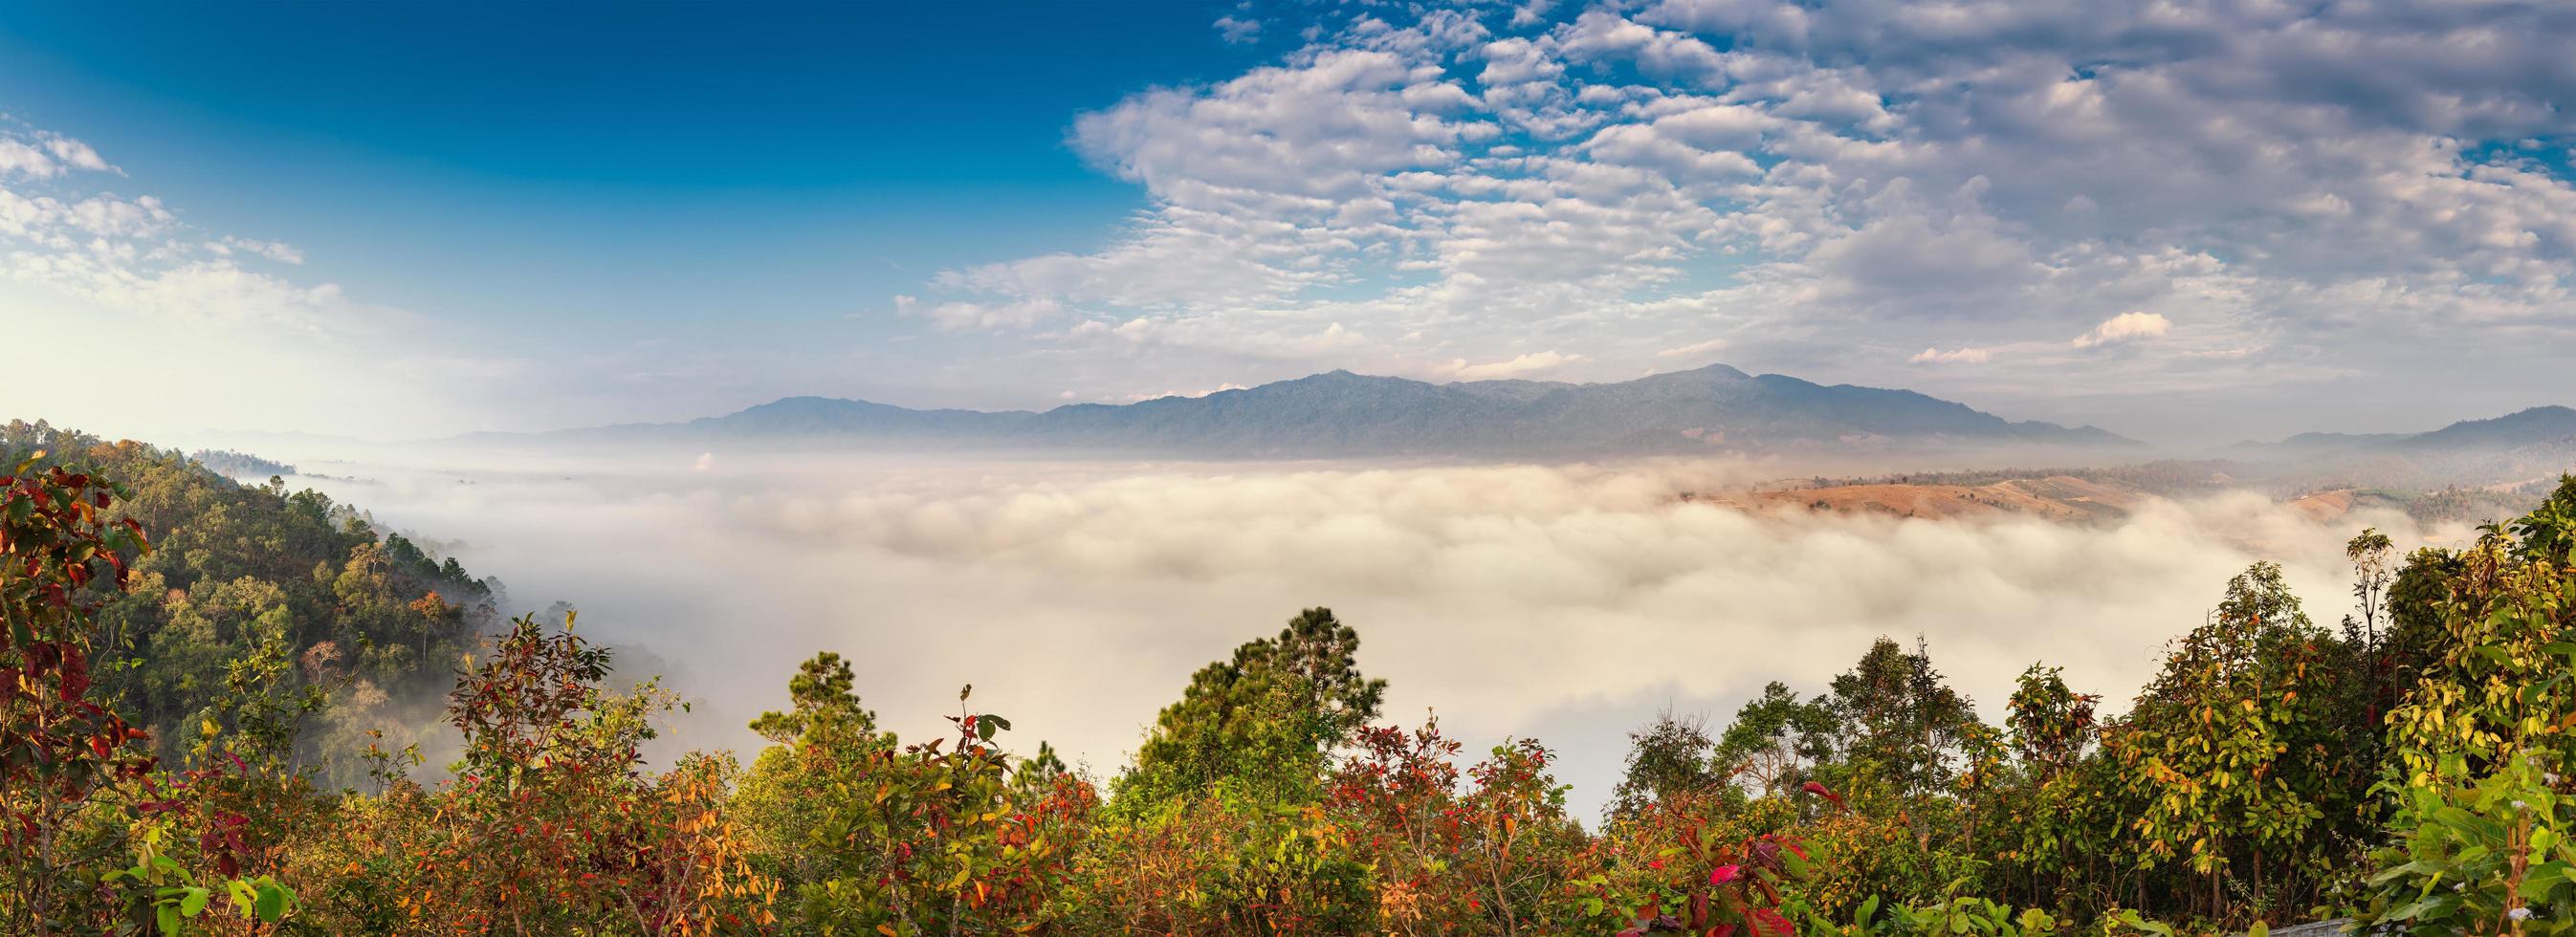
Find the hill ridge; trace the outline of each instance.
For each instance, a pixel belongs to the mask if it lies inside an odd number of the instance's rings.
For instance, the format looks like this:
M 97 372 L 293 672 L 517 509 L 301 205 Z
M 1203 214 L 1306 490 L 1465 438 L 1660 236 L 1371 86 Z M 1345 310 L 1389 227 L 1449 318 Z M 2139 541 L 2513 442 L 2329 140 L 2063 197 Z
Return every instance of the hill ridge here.
M 798 395 L 681 423 L 638 424 L 559 431 L 548 436 L 599 439 L 671 437 L 866 440 L 921 444 L 1040 447 L 1269 456 L 1380 454 L 1518 455 L 1607 454 L 1820 447 L 1991 444 L 2138 447 L 2135 441 L 2092 426 L 2069 427 L 2045 421 L 2015 421 L 1913 390 L 1816 383 L 1782 373 L 1753 374 L 1720 364 L 1614 382 L 1590 383 L 1505 379 L 1440 383 L 1339 369 L 1197 396 L 1170 395 L 1127 403 L 1077 402 L 1042 410 L 913 409 L 867 400 Z

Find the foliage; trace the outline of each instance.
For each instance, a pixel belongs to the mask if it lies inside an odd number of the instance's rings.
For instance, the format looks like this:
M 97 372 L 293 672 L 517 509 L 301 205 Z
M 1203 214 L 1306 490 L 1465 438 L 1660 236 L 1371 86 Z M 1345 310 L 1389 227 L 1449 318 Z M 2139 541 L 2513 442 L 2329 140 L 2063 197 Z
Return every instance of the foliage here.
M 1928 645 L 1880 639 L 1814 696 L 1772 682 L 1720 728 L 1670 711 L 1636 731 L 1613 802 L 1593 829 L 1569 815 L 1556 752 L 1527 738 L 1472 750 L 1431 718 L 1409 728 L 1378 723 L 1386 683 L 1360 673 L 1358 631 L 1319 607 L 1199 670 L 1148 732 L 1108 796 L 1041 743 L 1022 758 L 1005 746 L 1012 723 L 960 694 L 944 734 L 909 743 L 881 725 L 857 692 L 871 660 L 822 652 L 788 679 L 787 705 L 750 723 L 767 744 L 746 771 L 725 755 L 644 756 L 677 699 L 650 680 L 626 683 L 569 614 L 498 621 L 495 588 L 314 493 L 232 485 L 169 453 L 13 423 L 0 443 L 67 443 L 58 455 L 19 455 L 0 482 L 0 609 L 8 629 L 0 729 L 0 930 L 10 933 L 815 934 L 1995 934 L 2231 933 L 2338 911 L 2388 931 L 2557 933 L 2576 920 L 2576 792 L 2565 776 L 2576 747 L 2576 479 L 2466 549 L 2406 553 L 2372 530 L 2351 540 L 2354 611 L 2339 630 L 2317 627 L 2270 563 L 2230 580 L 2209 618 L 2171 643 L 2158 673 L 2119 717 L 2042 664 L 2024 670 L 1992 726 L 1936 666 Z M 387 745 L 434 718 L 457 744 L 444 774 L 415 781 L 419 744 Z M 444 699 L 402 705 L 452 660 Z
M 1312 608 L 1300 613 L 1274 638 L 1255 640 L 1237 648 L 1231 660 L 1213 663 L 1195 673 L 1181 700 L 1161 711 L 1155 728 L 1115 787 L 1117 807 L 1131 814 L 1190 799 L 1220 784 L 1239 789 L 1240 795 L 1272 803 L 1312 800 L 1317 793 L 1312 782 L 1326 762 L 1329 751 L 1376 715 L 1386 682 L 1362 677 L 1355 662 L 1359 641 L 1356 631 L 1340 623 L 1328 609 Z
M 2368 780 L 2349 776 L 2338 754 L 2328 665 L 2334 638 L 2309 622 L 2273 564 L 2262 563 L 2235 578 L 2210 621 L 2173 644 L 2162 672 L 2143 691 L 2128 717 L 2107 733 L 2104 744 L 2127 770 L 2127 793 L 2141 808 L 2128 827 L 2144 847 L 2137 861 L 2146 869 L 2181 861 L 2206 884 L 2193 910 L 2220 920 L 2233 920 L 2238 900 L 2250 898 L 2258 908 L 2280 908 L 2313 898 L 2308 867 L 2331 860 L 2338 847 L 2331 837 L 2315 835 L 2324 817 L 2352 812 L 2335 799 L 2356 797 Z
M 1715 793 L 1727 783 L 1728 773 L 1718 767 L 1727 760 L 1725 752 L 1711 752 L 1719 744 L 1709 736 L 1701 719 L 1678 717 L 1668 710 L 1658 715 L 1654 723 L 1629 735 L 1631 745 L 1624 776 L 1614 791 L 1607 812 L 1612 821 L 1632 817 L 1652 804 L 1669 799 Z M 1785 686 L 1772 684 L 1785 694 Z
M 2434 608 L 2443 628 L 2442 657 L 2427 668 L 2407 704 L 2391 715 L 2383 787 L 2397 802 L 2391 824 L 2396 841 L 2377 853 L 2380 867 L 2355 904 L 2367 923 L 2419 933 L 2484 932 L 2561 933 L 2576 925 L 2576 850 L 2566 840 L 2576 815 L 2567 782 L 2576 716 L 2576 571 L 2569 568 L 2568 546 L 2576 537 L 2576 477 L 2568 477 L 2538 510 L 2508 525 L 2490 525 L 2478 544 L 2440 564 L 2455 571 Z
M 136 746 L 147 734 L 127 722 L 93 693 L 94 615 L 127 581 L 133 558 L 148 548 L 139 523 L 110 521 L 109 511 L 126 492 L 102 478 L 57 466 L 40 466 L 41 452 L 19 459 L 0 481 L 0 619 L 5 619 L 6 658 L 0 658 L 0 864 L 13 884 L 3 920 L 11 932 L 28 933 L 64 926 L 64 907 L 77 901 L 78 869 L 96 861 L 114 845 L 75 835 L 74 820 L 95 807 L 138 811 L 126 782 L 143 776 L 152 762 Z
M 1893 904 L 1882 908 L 1876 899 L 1864 903 L 1846 925 L 1822 919 L 1814 922 L 1816 932 L 1857 937 L 1934 937 L 1964 934 L 1992 937 L 2048 937 L 2079 932 L 2077 927 L 2037 907 L 2017 908 L 1982 897 L 1954 895 L 1916 905 Z M 2104 916 L 2082 932 L 2106 934 L 2145 934 L 2169 936 L 2175 932 L 2170 926 L 2142 918 L 2135 910 L 2122 910 Z M 2258 933 L 2266 929 L 2256 924 Z
M 1893 641 L 1881 637 L 1851 670 L 1833 679 L 1831 699 L 1822 702 L 1842 721 L 1839 756 L 1846 762 L 1867 764 L 1900 795 L 1938 791 L 1950 782 L 1959 750 L 1977 722 L 1970 699 L 1947 686 L 1921 646 L 1909 654 Z
M 357 757 L 369 729 L 388 729 L 409 740 L 425 737 L 438 723 L 438 698 L 457 658 L 499 622 L 498 582 L 472 578 L 453 558 L 439 559 L 414 539 L 379 532 L 370 518 L 315 491 L 290 491 L 281 483 L 240 485 L 197 461 L 216 452 L 194 457 L 129 441 L 111 443 L 40 423 L 0 424 L 0 464 L 34 456 L 37 471 L 79 464 L 92 479 L 113 479 L 123 492 L 101 519 L 157 532 L 153 551 L 133 558 L 121 593 L 106 594 L 93 614 L 97 627 L 88 663 L 98 696 L 153 740 L 153 753 L 168 759 L 188 753 L 212 705 L 227 691 L 223 674 L 233 661 L 259 652 L 263 642 L 282 641 L 292 667 L 273 691 L 283 698 L 316 689 L 332 696 L 333 706 L 296 739 L 291 761 L 321 768 L 324 783 L 351 784 L 363 776 Z
M 828 652 L 808 662 L 791 685 L 792 711 L 765 713 L 753 726 L 777 744 L 761 755 L 741 793 L 767 866 L 793 885 L 794 917 L 804 930 L 822 934 L 878 933 L 895 934 L 1027 932 L 1045 926 L 1056 914 L 1067 879 L 1065 861 L 1084 839 L 1084 819 L 1098 802 L 1089 785 L 1041 759 L 1013 762 L 994 740 L 1011 725 L 1005 717 L 963 709 L 951 719 L 954 735 L 906 747 L 891 733 L 879 732 L 852 693 L 849 665 Z
M 1832 756 L 1832 740 L 1842 727 L 1830 706 L 1822 699 L 1802 703 L 1786 685 L 1775 681 L 1766 685 L 1761 695 L 1743 705 L 1716 745 L 1714 763 L 1731 769 L 1737 781 L 1748 785 L 1753 793 L 1768 796 L 1799 790 L 1812 777 L 1814 766 Z

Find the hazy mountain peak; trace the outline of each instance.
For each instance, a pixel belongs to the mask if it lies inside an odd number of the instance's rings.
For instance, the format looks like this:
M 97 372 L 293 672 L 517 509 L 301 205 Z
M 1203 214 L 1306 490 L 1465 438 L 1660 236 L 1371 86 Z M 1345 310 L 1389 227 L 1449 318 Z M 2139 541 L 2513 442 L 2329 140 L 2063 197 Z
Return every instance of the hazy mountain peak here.
M 2405 444 L 2412 447 L 2501 447 L 2560 440 L 2576 436 L 2576 409 L 2557 405 L 2542 405 L 2491 418 L 2459 421 L 2446 427 L 2406 439 Z
M 1196 397 L 1170 396 L 1128 404 L 1074 403 L 1040 413 L 910 409 L 866 401 L 807 396 L 790 397 L 686 424 L 576 431 L 585 436 L 697 435 L 775 439 L 884 439 L 928 446 L 1040 448 L 1271 457 L 1382 454 L 1593 457 L 1626 454 L 1969 444 L 2136 445 L 2102 430 L 2006 420 L 1961 404 L 1905 390 L 1818 384 L 1783 374 L 1751 375 L 1722 363 L 1623 381 L 1587 384 L 1513 379 L 1437 383 L 1339 369 Z

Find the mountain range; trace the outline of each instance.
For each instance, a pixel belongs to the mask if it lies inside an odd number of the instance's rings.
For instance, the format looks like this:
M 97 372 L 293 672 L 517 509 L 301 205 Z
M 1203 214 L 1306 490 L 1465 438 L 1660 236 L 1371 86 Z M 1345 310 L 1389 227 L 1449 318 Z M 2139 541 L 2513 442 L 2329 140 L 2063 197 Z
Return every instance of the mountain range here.
M 1194 397 L 1166 397 L 1127 404 L 1071 404 L 1040 412 L 911 409 L 861 400 L 795 396 L 687 423 L 635 424 L 562 431 L 547 436 L 593 441 L 742 440 L 846 441 L 900 448 L 1008 447 L 1277 458 L 1359 455 L 1582 455 L 1738 450 L 1851 449 L 1995 445 L 2136 448 L 2134 441 L 2094 427 L 2009 421 L 1964 405 L 1905 390 L 1819 384 L 1779 374 L 1751 375 L 1723 364 L 1612 383 L 1583 384 L 1524 380 L 1485 380 L 1443 384 L 1338 371 Z
M 2297 459 L 2501 453 L 2540 447 L 2553 448 L 2576 448 L 2576 409 L 2553 405 L 2533 407 L 2494 418 L 2465 420 L 2428 432 L 2357 434 L 2335 433 L 2303 433 L 2275 442 L 2244 442 L 2230 447 L 2224 452 L 2231 457 L 2262 459 Z

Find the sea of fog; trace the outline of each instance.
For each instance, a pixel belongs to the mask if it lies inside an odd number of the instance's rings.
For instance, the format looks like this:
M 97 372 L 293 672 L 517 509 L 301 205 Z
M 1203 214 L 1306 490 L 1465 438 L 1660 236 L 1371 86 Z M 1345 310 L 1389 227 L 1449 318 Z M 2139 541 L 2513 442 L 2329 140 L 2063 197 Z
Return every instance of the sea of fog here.
M 1591 816 L 1618 778 L 1628 731 L 1665 709 L 1707 715 L 1715 727 L 1771 679 L 1814 694 L 1881 635 L 1927 642 L 1937 665 L 1994 720 L 2020 671 L 2043 660 L 2117 711 L 2154 670 L 2164 641 L 2201 622 L 2232 574 L 2260 558 L 2281 562 L 2317 622 L 2332 626 L 2348 608 L 2344 540 L 2371 524 L 2407 545 L 2462 541 L 2464 529 L 2420 530 L 2400 514 L 2370 514 L 2322 522 L 2251 493 L 2151 504 L 2115 525 L 2079 527 L 2034 520 L 1944 521 L 1740 511 L 1676 497 L 1777 475 L 1776 468 L 1709 460 L 1573 466 L 1350 466 L 957 460 L 731 452 L 609 457 L 414 454 L 327 459 L 269 450 L 301 465 L 291 484 L 317 488 L 503 582 L 517 611 L 570 602 L 586 635 L 621 647 L 625 670 L 658 672 L 694 702 L 670 733 L 675 745 L 754 751 L 746 721 L 785 702 L 785 683 L 799 661 L 826 648 L 851 658 L 867 705 L 910 739 L 941 730 L 965 683 L 979 708 L 1009 716 L 1015 749 L 1043 741 L 1107 778 L 1194 670 L 1310 606 L 1329 606 L 1361 633 L 1363 671 L 1390 681 L 1385 718 L 1413 724 L 1430 712 L 1474 754 L 1515 735 L 1553 746 L 1578 810 Z

